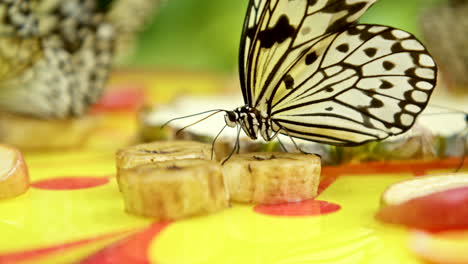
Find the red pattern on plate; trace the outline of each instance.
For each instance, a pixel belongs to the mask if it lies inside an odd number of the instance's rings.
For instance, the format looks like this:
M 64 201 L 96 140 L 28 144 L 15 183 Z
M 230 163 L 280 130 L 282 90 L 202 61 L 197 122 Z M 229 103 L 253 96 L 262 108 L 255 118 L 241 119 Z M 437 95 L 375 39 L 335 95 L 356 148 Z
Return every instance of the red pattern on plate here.
M 461 158 L 456 157 L 442 160 L 434 160 L 429 162 L 424 160 L 418 161 L 393 161 L 371 162 L 352 164 L 346 164 L 338 166 L 327 166 L 322 169 L 322 175 L 338 176 L 346 174 L 367 174 L 372 175 L 378 173 L 401 173 L 408 172 L 413 174 L 416 176 L 421 176 L 426 174 L 429 170 L 448 169 L 453 168 L 454 171 L 460 164 Z
M 54 190 L 72 190 L 90 188 L 99 186 L 109 183 L 109 177 L 63 177 L 61 178 L 56 178 L 37 181 L 31 184 L 31 186 L 39 189 Z
M 283 216 L 316 216 L 331 213 L 338 211 L 342 206 L 324 201 L 310 199 L 299 202 L 293 203 L 287 203 L 268 205 L 258 205 L 253 208 L 255 212 L 268 215 Z M 323 176 L 319 185 L 318 190 L 317 196 L 325 190 L 336 181 L 339 175 L 333 175 L 329 176 Z
M 125 232 L 120 232 L 102 235 L 97 237 L 85 239 L 77 241 L 42 248 L 10 253 L 0 254 L 0 264 L 11 264 L 21 262 L 19 261 L 36 260 L 46 257 L 48 255 L 61 252 L 82 246 L 88 245 L 88 244 L 99 241 L 119 236 L 130 231 L 123 231 Z
M 305 201 L 294 203 L 289 203 L 270 205 L 259 205 L 254 207 L 255 212 L 268 215 L 283 216 L 315 216 L 322 215 L 338 211 L 341 207 L 339 205 L 331 203 L 325 201 L 313 200 L 305 200 Z
M 150 264 L 150 261 L 148 257 L 148 251 L 152 241 L 156 238 L 158 234 L 170 224 L 169 222 L 161 222 L 154 224 L 149 228 L 130 236 L 111 245 L 103 249 L 81 261 L 79 264 L 130 264 L 128 263 L 137 264 Z

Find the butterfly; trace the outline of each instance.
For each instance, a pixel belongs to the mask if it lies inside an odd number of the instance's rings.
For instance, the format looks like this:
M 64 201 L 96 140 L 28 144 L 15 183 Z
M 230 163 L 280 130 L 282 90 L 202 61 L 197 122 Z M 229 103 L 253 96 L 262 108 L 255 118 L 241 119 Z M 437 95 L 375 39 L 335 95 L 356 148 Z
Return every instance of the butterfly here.
M 225 113 L 226 126 L 240 128 L 252 139 L 262 138 L 268 142 L 280 134 L 293 138 L 340 146 L 353 146 L 403 133 L 412 127 L 418 115 L 425 109 L 436 83 L 437 75 L 436 63 L 423 45 L 410 33 L 389 26 L 355 23 L 359 18 L 377 0 L 250 0 L 245 18 L 239 53 L 239 72 L 244 105 Z
M 61 118 L 83 115 L 89 107 L 100 98 L 106 82 L 112 61 L 115 33 L 111 24 L 106 21 L 104 14 L 95 0 L 70 0 L 64 1 L 38 0 L 1 0 L 0 5 L 0 70 L 0 110 L 20 114 L 43 118 Z

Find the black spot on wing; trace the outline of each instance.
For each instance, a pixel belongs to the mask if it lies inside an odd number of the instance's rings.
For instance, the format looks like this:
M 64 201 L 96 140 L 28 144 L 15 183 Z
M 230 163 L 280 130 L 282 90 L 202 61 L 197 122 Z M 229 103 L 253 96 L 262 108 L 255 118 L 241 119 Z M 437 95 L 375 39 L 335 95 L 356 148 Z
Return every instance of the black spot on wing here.
M 283 80 L 285 84 L 286 88 L 286 89 L 290 90 L 288 89 L 293 89 L 294 87 L 294 81 L 293 77 L 289 74 L 285 76 Z
M 368 48 L 364 50 L 365 54 L 369 57 L 374 57 L 376 55 L 377 51 L 377 49 L 375 48 Z
M 397 40 L 397 38 L 393 35 L 391 31 L 386 31 L 382 33 L 381 36 L 386 40 Z
M 392 53 L 397 53 L 405 51 L 405 50 L 402 46 L 400 42 L 397 42 L 393 44 L 391 48 Z
M 383 64 L 384 69 L 388 71 L 389 71 L 395 68 L 396 65 L 393 63 L 389 61 L 384 61 Z
M 319 0 L 308 0 L 308 5 L 311 6 L 315 5 L 318 1 Z
M 361 30 L 360 30 L 355 27 L 353 27 L 347 30 L 348 34 L 353 35 L 357 35 L 361 33 Z
M 369 128 L 375 128 L 375 127 L 371 121 L 371 120 L 370 116 L 362 113 L 361 115 L 362 117 L 364 126 L 368 127 Z
M 385 80 L 382 80 L 382 82 L 379 88 L 382 89 L 389 89 L 394 87 L 395 86 L 391 83 Z
M 380 108 L 384 106 L 384 103 L 380 100 L 373 98 L 375 99 L 372 99 L 371 103 L 370 107 L 371 105 L 371 108 Z
M 250 27 L 252 28 L 248 28 L 245 32 L 246 37 L 247 35 L 247 38 L 252 39 L 255 37 L 256 29 L 255 27 Z
M 326 33 L 337 32 L 341 30 L 344 27 L 350 24 L 347 20 L 349 16 L 352 16 L 365 8 L 367 4 L 363 2 L 353 4 L 349 4 L 344 0 L 329 0 L 325 7 L 320 11 L 326 13 L 331 13 L 333 14 L 343 12 L 343 11 L 347 13 L 343 18 L 337 20 L 332 24 L 328 26 Z
M 282 15 L 278 20 L 274 27 L 263 30 L 258 33 L 258 39 L 262 48 L 270 48 L 277 43 L 279 44 L 283 42 L 287 39 L 293 37 L 296 31 L 296 30 L 291 24 L 290 26 L 289 20 L 286 15 Z M 251 32 L 248 32 L 248 36 L 250 36 Z
M 328 107 L 324 109 L 327 111 L 333 111 L 333 107 Z
M 340 45 L 336 48 L 336 49 L 341 52 L 344 53 L 348 52 L 349 50 L 349 45 L 347 44 L 342 44 Z
M 310 53 L 306 56 L 305 61 L 306 65 L 310 65 L 316 61 L 318 57 L 317 53 L 315 52 L 311 52 L 313 53 Z
M 347 33 L 350 35 L 359 35 L 360 40 L 365 41 L 366 41 L 375 36 L 375 34 L 371 32 L 367 31 L 373 26 L 369 25 L 359 25 L 359 28 L 356 26 L 347 29 Z

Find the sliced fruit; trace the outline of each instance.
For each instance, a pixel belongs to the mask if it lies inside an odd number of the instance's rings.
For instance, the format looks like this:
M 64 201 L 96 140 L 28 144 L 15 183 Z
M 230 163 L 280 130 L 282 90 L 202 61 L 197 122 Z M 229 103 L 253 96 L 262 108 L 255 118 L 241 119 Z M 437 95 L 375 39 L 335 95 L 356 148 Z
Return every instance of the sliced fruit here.
M 312 198 L 316 196 L 320 178 L 321 167 L 320 158 L 315 155 L 311 155 L 287 153 L 246 153 L 232 156 L 223 166 L 223 171 L 228 190 L 232 201 L 252 203 L 271 204 L 289 202 L 296 202 Z
M 15 146 L 21 149 L 33 150 L 56 149 L 70 148 L 79 146 L 84 143 L 90 134 L 96 127 L 100 118 L 97 116 L 91 116 L 89 115 L 73 119 L 59 120 L 48 120 L 3 113 L 0 116 L 0 142 Z
M 121 169 L 119 185 L 124 198 L 126 210 L 130 213 L 144 216 L 153 217 L 157 220 L 173 220 L 195 215 L 210 213 L 218 211 L 228 206 L 228 198 L 223 179 L 221 165 L 215 161 L 201 160 L 176 160 L 157 163 L 130 168 L 125 169 Z
M 383 194 L 381 200 L 382 207 L 378 213 L 377 218 L 385 222 L 404 225 L 409 227 L 423 229 L 433 231 L 440 231 L 464 228 L 468 228 L 468 174 L 458 173 L 460 174 L 451 174 L 416 178 L 391 185 Z
M 5 145 L 0 145 L 0 199 L 10 198 L 15 197 L 27 191 L 29 187 L 29 178 L 28 169 L 22 155 L 19 150 L 13 147 Z
M 211 159 L 211 145 L 192 141 L 184 141 L 160 141 L 149 143 L 132 146 L 118 151 L 116 155 L 117 168 L 129 168 L 141 165 L 167 161 L 187 159 Z
M 387 188 L 383 194 L 381 200 L 383 205 L 396 205 L 401 204 L 411 199 L 428 195 L 434 193 L 447 190 L 453 188 L 468 186 L 468 173 L 459 173 L 455 174 L 442 175 L 423 177 L 419 177 L 396 183 Z
M 435 234 L 419 231 L 414 231 L 410 237 L 410 247 L 413 252 L 422 258 L 433 263 L 468 264 L 468 256 L 467 252 L 468 246 L 468 231 L 454 231 Z

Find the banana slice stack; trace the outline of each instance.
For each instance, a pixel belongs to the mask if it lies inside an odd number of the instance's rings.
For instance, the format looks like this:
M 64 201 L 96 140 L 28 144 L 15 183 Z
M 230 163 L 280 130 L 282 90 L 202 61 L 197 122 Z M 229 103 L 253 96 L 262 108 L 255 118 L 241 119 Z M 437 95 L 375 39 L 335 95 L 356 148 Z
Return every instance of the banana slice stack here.
M 211 160 L 211 145 L 190 141 L 168 141 L 166 142 L 154 142 L 146 144 L 142 144 L 119 150 L 116 155 L 117 167 L 117 181 L 124 198 L 126 210 L 131 213 L 139 215 L 152 217 L 158 220 L 174 220 L 194 215 L 218 211 L 228 206 L 228 197 L 224 183 L 221 165 L 217 162 Z
M 313 155 L 282 153 L 252 153 L 235 155 L 223 165 L 216 161 L 211 159 L 211 145 L 190 141 L 166 141 L 139 145 L 118 151 L 116 156 L 117 164 L 117 178 L 120 190 L 124 198 L 126 210 L 134 214 L 156 218 L 156 220 L 173 220 L 201 214 L 216 212 L 229 206 L 229 200 L 240 202 L 268 204 L 290 202 L 295 202 L 316 197 L 320 176 L 321 164 L 319 156 Z

